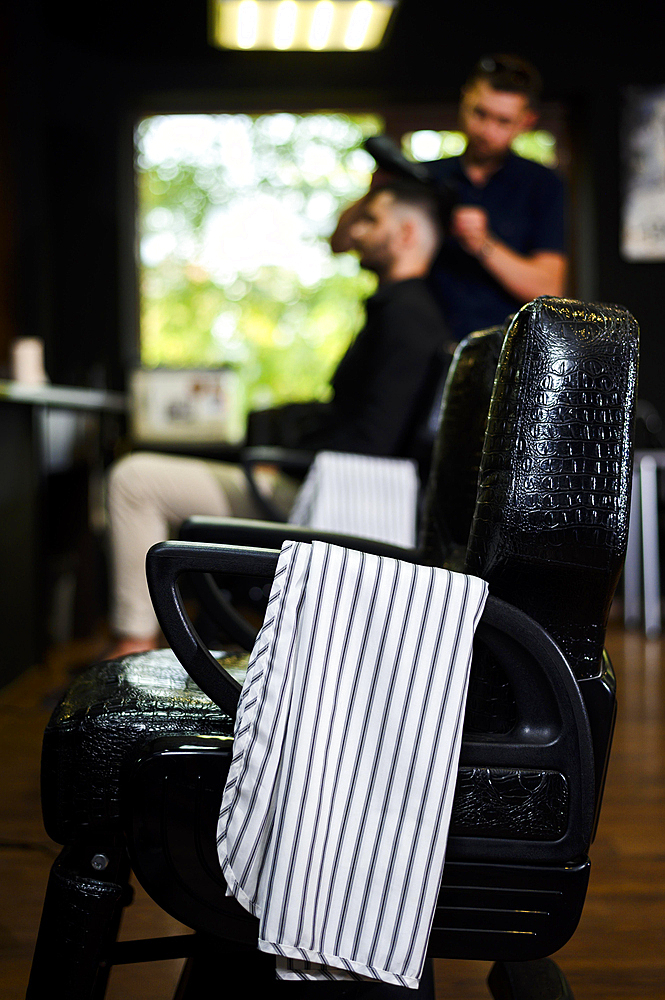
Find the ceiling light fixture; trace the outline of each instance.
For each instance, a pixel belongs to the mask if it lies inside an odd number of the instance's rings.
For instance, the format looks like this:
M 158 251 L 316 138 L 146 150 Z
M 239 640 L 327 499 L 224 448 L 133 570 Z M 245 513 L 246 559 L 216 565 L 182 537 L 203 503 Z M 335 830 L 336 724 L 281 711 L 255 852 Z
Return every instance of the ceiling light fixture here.
M 241 50 L 313 50 L 361 51 L 378 47 L 383 40 L 398 0 L 210 0 L 211 8 L 210 40 L 213 45 L 223 48 Z

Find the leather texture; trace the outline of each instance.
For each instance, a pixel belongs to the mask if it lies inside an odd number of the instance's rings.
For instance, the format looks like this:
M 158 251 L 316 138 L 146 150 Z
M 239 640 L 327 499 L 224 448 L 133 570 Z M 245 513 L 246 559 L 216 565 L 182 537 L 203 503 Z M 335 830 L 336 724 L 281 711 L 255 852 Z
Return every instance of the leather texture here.
M 119 792 L 122 768 L 127 759 L 153 735 L 190 734 L 233 736 L 233 720 L 204 694 L 187 674 L 170 650 L 159 650 L 93 665 L 76 678 L 52 714 L 44 735 L 42 755 L 42 808 L 45 827 L 50 837 L 62 845 L 82 838 L 91 841 L 101 836 L 106 840 L 117 830 L 120 813 Z M 221 654 L 230 666 L 236 665 L 238 657 Z
M 516 837 L 533 840 L 553 840 L 564 834 L 568 819 L 568 787 L 564 776 L 556 771 L 488 768 L 470 768 L 460 767 L 451 819 L 451 836 Z
M 509 328 L 498 367 L 479 479 L 477 505 L 470 537 L 466 568 L 489 581 L 491 592 L 526 611 L 548 630 L 566 653 L 578 679 L 593 677 L 601 672 L 604 635 L 613 594 L 621 571 L 627 538 L 632 457 L 631 438 L 636 395 L 638 327 L 630 312 L 618 306 L 581 303 L 571 300 L 543 297 L 519 311 Z

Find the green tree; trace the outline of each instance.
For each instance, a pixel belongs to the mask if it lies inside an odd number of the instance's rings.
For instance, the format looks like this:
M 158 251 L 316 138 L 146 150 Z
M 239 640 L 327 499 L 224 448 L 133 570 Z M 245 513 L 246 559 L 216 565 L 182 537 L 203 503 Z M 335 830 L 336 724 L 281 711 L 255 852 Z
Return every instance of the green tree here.
M 362 321 L 362 300 L 373 290 L 374 280 L 349 256 L 333 256 L 326 241 L 341 208 L 365 191 L 373 164 L 360 145 L 366 136 L 381 130 L 377 117 L 322 113 L 316 114 L 159 116 L 142 120 L 136 134 L 141 260 L 141 358 L 143 366 L 210 367 L 237 365 L 244 384 L 247 408 L 299 399 L 324 397 L 330 373 Z

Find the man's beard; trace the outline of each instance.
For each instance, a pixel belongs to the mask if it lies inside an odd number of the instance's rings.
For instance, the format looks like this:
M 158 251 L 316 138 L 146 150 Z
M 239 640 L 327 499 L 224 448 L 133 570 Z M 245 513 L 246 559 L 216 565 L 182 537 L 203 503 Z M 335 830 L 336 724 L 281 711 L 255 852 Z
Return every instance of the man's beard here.
M 380 244 L 371 248 L 366 252 L 361 251 L 360 258 L 360 262 L 362 267 L 375 273 L 380 279 L 388 273 L 392 265 L 393 261 L 392 255 L 389 248 L 389 241 L 385 240 Z

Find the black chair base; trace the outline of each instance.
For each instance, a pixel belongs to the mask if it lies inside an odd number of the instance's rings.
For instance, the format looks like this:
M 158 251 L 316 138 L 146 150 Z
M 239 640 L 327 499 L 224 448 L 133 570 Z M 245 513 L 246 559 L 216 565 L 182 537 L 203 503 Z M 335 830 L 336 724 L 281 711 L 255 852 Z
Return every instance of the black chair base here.
M 234 899 L 225 895 L 226 886 L 218 861 L 215 835 L 222 792 L 231 758 L 231 747 L 225 740 L 212 737 L 171 737 L 155 740 L 141 750 L 132 768 L 126 771 L 127 844 L 133 870 L 148 894 L 165 910 L 189 926 L 250 946 L 257 940 L 258 924 Z M 577 861 L 557 864 L 515 864 L 454 858 L 452 848 L 445 866 L 430 938 L 430 954 L 437 957 L 493 960 L 498 954 L 507 961 L 535 960 L 558 951 L 574 933 L 580 918 L 589 878 L 590 862 L 585 855 Z
M 111 964 L 108 960 L 109 952 L 117 936 L 123 907 L 131 901 L 132 892 L 128 883 L 129 867 L 125 853 L 116 848 L 86 845 L 82 847 L 66 847 L 55 861 L 49 878 L 26 1000 L 42 1000 L 54 996 L 54 982 L 60 995 L 75 1000 L 100 1000 L 104 997 Z

